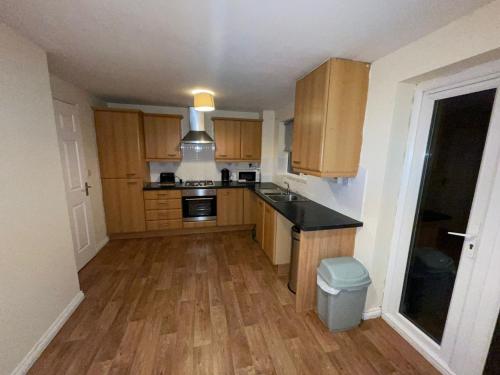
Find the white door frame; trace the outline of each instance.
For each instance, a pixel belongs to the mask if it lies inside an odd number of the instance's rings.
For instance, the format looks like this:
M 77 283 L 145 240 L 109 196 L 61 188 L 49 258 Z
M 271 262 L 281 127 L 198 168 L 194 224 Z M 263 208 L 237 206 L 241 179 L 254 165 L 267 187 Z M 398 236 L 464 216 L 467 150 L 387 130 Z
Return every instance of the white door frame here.
M 493 210 L 500 211 L 500 202 L 498 208 L 494 206 L 495 199 L 500 200 L 500 182 L 495 182 L 496 171 L 499 167 L 500 133 L 500 62 L 494 62 L 473 68 L 453 76 L 446 77 L 424 83 L 417 86 L 410 125 L 407 148 L 391 248 L 383 305 L 383 318 L 405 338 L 443 373 L 456 374 L 464 373 L 463 358 L 470 358 L 467 366 L 472 368 L 472 362 L 476 364 L 467 374 L 482 373 L 477 371 L 477 359 L 484 356 L 484 338 L 487 334 L 482 336 L 483 347 L 472 348 L 466 340 L 476 333 L 474 323 L 479 314 L 491 316 L 498 313 L 499 298 L 497 293 L 497 301 L 483 299 L 494 291 L 493 288 L 473 288 L 478 282 L 477 276 L 482 274 L 484 281 L 494 282 L 498 278 L 498 283 L 489 285 L 500 285 L 499 272 L 490 268 L 493 264 L 489 263 L 494 255 L 498 258 L 499 241 L 496 237 L 500 220 Z M 437 344 L 417 328 L 399 312 L 399 308 L 409 251 L 411 236 L 423 170 L 432 114 L 435 100 L 447 97 L 485 90 L 491 88 L 497 88 L 489 129 L 467 231 L 480 234 L 480 240 L 476 240 L 474 258 L 467 257 L 463 251 L 441 345 Z M 489 331 L 490 340 L 496 320 L 496 316 L 494 321 L 481 325 L 483 331 Z M 474 295 L 484 305 L 466 303 Z M 490 231 L 491 225 L 496 225 L 497 230 Z M 464 241 L 464 250 L 469 243 Z M 469 337 L 462 335 L 468 331 Z M 489 347 L 488 340 L 486 351 Z

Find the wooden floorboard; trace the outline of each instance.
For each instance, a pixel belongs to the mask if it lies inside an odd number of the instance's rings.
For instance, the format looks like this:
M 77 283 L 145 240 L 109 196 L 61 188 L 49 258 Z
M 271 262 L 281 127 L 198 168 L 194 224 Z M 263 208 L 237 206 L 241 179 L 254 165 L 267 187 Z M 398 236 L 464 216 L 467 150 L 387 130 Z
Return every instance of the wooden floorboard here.
M 438 374 L 431 365 L 381 319 L 366 321 L 358 329 L 334 334 L 326 329 L 314 312 L 295 313 L 294 297 L 286 287 L 286 279 L 277 276 L 271 264 L 247 231 L 111 241 L 78 275 L 86 298 L 31 369 L 30 374 L 316 374 Z

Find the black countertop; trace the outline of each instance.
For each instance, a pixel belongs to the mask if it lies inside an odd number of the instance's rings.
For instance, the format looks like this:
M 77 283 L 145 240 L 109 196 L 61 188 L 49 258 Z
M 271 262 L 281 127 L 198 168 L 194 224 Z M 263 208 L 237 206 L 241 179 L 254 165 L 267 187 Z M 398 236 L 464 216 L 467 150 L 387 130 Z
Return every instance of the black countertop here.
M 213 186 L 203 187 L 204 188 L 212 188 L 216 189 L 223 188 L 248 188 L 256 192 L 256 194 L 291 222 L 303 231 L 311 231 L 360 227 L 364 224 L 363 223 L 310 200 L 298 202 L 274 202 L 259 191 L 262 189 L 278 188 L 278 185 L 271 183 L 244 183 L 215 181 Z M 149 183 L 144 186 L 144 190 L 159 190 L 192 189 L 198 187 L 187 187 L 183 184 L 175 183 L 177 184 L 167 186 L 156 183 Z

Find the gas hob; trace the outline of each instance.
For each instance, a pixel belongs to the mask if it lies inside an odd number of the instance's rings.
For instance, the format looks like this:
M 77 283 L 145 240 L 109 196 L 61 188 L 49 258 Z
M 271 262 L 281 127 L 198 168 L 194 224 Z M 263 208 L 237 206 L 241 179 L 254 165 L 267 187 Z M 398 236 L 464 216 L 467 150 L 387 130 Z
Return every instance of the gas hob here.
M 187 187 L 210 187 L 214 185 L 214 182 L 211 180 L 187 180 L 184 185 Z

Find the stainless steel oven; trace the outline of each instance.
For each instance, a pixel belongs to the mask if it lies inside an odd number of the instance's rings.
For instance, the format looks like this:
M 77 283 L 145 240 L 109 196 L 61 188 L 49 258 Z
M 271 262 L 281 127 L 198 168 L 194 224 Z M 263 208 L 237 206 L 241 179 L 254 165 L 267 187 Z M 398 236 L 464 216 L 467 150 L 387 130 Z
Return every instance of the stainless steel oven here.
M 216 190 L 214 189 L 187 189 L 182 191 L 182 199 L 183 221 L 198 221 L 215 220 L 217 215 Z

